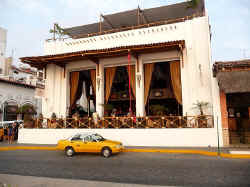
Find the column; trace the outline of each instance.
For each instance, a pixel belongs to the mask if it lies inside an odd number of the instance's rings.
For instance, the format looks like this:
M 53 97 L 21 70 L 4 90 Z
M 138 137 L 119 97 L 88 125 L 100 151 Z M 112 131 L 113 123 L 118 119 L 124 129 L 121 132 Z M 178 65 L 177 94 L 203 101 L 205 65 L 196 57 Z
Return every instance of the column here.
M 96 65 L 96 112 L 98 113 L 99 117 L 103 117 L 104 115 L 104 107 L 103 105 L 105 101 L 104 98 L 104 72 L 105 74 L 104 69 L 103 63 L 100 62 L 100 63 Z
M 223 144 L 224 146 L 228 146 L 230 144 L 229 139 L 229 132 L 228 115 L 227 108 L 226 93 L 225 95 L 224 91 L 220 90 L 220 97 L 221 113 L 222 128 L 223 132 Z
M 142 60 L 141 56 L 138 56 L 138 59 L 136 63 L 136 81 L 136 115 L 137 117 L 141 117 L 145 115 L 144 95 L 144 69 Z

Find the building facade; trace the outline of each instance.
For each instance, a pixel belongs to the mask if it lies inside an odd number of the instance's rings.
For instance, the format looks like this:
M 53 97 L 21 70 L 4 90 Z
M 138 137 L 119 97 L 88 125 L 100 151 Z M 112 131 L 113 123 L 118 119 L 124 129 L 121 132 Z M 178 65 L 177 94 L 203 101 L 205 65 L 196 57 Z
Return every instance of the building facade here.
M 24 68 L 22 67 L 17 67 L 13 65 L 13 57 L 6 57 L 7 30 L 0 28 L 0 121 L 9 121 L 13 120 L 22 119 L 22 117 L 17 113 L 19 108 L 25 105 L 29 105 L 35 108 L 37 114 L 42 113 L 42 100 L 44 84 L 42 79 L 44 76 L 39 74 L 36 69 L 28 67 Z
M 43 115 L 49 118 L 54 113 L 65 118 L 71 115 L 82 93 L 94 103 L 96 112 L 100 118 L 112 115 L 105 106 L 111 106 L 119 111 L 128 113 L 132 112 L 138 118 L 148 116 L 179 116 L 179 121 L 187 121 L 190 116 L 196 116 L 205 115 L 212 116 L 212 121 L 206 124 L 210 129 L 194 129 L 174 131 L 176 136 L 183 134 L 183 139 L 172 145 L 198 146 L 217 145 L 218 138 L 221 139 L 221 125 L 219 91 L 216 78 L 212 77 L 212 71 L 209 18 L 205 10 L 204 1 L 200 1 L 199 5 L 194 8 L 188 8 L 188 2 L 144 10 L 139 9 L 108 15 L 102 16 L 103 20 L 98 23 L 65 29 L 72 39 L 58 40 L 49 40 L 45 42 L 45 51 L 44 56 L 30 57 L 22 57 L 21 61 L 43 70 L 45 74 L 45 96 L 43 102 Z M 196 106 L 201 103 L 206 103 L 206 107 L 199 110 Z M 89 91 L 82 92 L 82 83 Z M 163 134 L 167 133 L 167 129 L 159 129 Z M 200 140 L 204 136 L 204 140 L 197 144 L 193 142 Z M 218 127 L 220 136 L 217 138 L 217 125 Z M 165 142 L 164 146 L 171 146 L 170 143 Z M 185 127 L 193 127 L 188 125 Z
M 245 59 L 245 60 L 218 62 L 214 63 L 214 75 L 218 80 L 220 91 L 220 100 L 222 121 L 223 133 L 224 145 L 229 145 L 250 144 L 250 86 L 249 82 L 250 78 L 250 59 Z

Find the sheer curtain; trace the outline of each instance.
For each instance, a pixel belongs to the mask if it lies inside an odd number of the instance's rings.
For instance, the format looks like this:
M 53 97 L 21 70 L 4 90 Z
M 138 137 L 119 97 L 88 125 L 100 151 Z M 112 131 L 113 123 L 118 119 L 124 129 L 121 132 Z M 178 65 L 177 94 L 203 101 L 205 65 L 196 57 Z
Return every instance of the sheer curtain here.
M 144 103 L 146 106 L 147 102 L 150 89 L 151 82 L 153 70 L 154 70 L 154 64 L 152 63 L 150 64 L 144 64 L 144 79 L 145 83 L 144 84 Z
M 110 68 L 106 68 L 105 71 L 105 77 L 106 85 L 105 83 L 106 89 L 105 101 L 107 104 L 111 93 L 111 91 L 113 80 L 115 76 L 116 71 L 116 67 L 108 67 Z
M 176 99 L 179 104 L 182 104 L 182 93 L 181 76 L 180 67 L 180 63 L 179 61 L 175 61 L 170 63 L 171 80 L 171 81 L 174 94 Z

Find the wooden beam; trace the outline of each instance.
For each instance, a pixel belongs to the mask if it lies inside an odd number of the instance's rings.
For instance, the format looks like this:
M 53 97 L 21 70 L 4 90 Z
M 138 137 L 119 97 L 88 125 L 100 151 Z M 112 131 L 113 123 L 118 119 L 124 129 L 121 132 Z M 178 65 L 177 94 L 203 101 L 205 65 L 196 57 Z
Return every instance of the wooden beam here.
M 65 67 L 65 64 L 63 63 L 53 63 L 56 65 L 63 68 Z
M 47 64 L 44 69 L 44 79 L 48 78 L 47 77 Z
M 184 68 L 184 64 L 183 51 L 183 46 L 180 44 L 179 43 L 179 48 L 181 52 L 181 58 L 182 68 Z
M 137 15 L 137 25 L 140 25 L 140 8 L 138 4 Z
M 111 27 L 113 30 L 115 28 L 108 18 L 105 16 L 101 14 L 101 16 Z
M 96 64 L 99 64 L 99 58 L 93 57 L 91 56 L 87 56 L 85 57 Z
M 64 74 L 64 79 L 66 76 L 66 66 L 65 64 L 63 68 Z
M 102 17 L 100 14 L 100 16 L 99 28 L 100 34 L 102 31 L 102 19 L 101 21 Z
M 138 60 L 138 53 L 137 53 L 134 51 L 129 51 L 129 52 L 131 55 L 132 56 L 137 60 Z
M 145 12 L 138 7 L 140 14 L 141 12 L 140 16 L 141 14 L 145 23 L 144 24 L 150 23 L 149 22 L 145 14 L 143 13 Z

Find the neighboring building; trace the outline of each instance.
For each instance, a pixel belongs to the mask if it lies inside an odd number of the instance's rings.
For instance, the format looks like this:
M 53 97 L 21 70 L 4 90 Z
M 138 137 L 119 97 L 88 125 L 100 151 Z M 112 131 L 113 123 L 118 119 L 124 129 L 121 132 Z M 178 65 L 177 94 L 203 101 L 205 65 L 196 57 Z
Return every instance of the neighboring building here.
M 35 68 L 31 68 L 24 65 L 20 65 L 20 67 L 12 66 L 11 65 L 11 70 L 9 75 L 15 80 L 26 83 L 26 84 L 30 84 L 35 86 L 44 87 L 43 72 L 41 71 L 39 71 Z
M 24 105 L 32 105 L 36 110 L 37 114 L 42 113 L 42 100 L 44 89 L 43 74 L 41 71 L 37 71 L 35 68 L 31 68 L 27 65 L 21 65 L 19 68 L 13 65 L 13 61 L 12 57 L 6 58 L 6 43 L 7 31 L 1 28 L 0 29 L 0 121 L 12 120 L 16 120 L 18 118 L 18 114 L 16 112 L 18 108 Z
M 226 145 L 239 144 L 246 143 L 250 144 L 250 82 L 250 59 L 246 59 L 246 60 L 219 62 L 214 63 L 214 75 L 218 80 L 220 91 L 221 114 L 222 116 L 223 138 Z
M 4 74 L 6 72 L 2 71 L 5 69 L 5 59 L 6 45 L 7 31 L 4 29 L 0 27 L 0 74 Z
M 217 146 L 217 124 L 221 128 L 221 122 L 219 99 L 219 91 L 216 79 L 212 75 L 212 68 L 210 42 L 210 31 L 209 18 L 205 11 L 204 1 L 201 0 L 196 8 L 188 8 L 190 2 L 185 2 L 167 6 L 142 10 L 138 9 L 103 16 L 102 22 L 65 29 L 72 39 L 58 40 L 46 40 L 45 45 L 45 56 L 24 57 L 20 60 L 45 72 L 45 96 L 43 102 L 43 115 L 49 118 L 54 111 L 59 116 L 67 117 L 72 115 L 79 99 L 83 95 L 94 103 L 96 111 L 100 117 L 104 117 L 104 124 L 107 116 L 111 116 L 111 110 L 104 106 L 111 106 L 117 110 L 119 116 L 126 116 L 130 109 L 138 117 L 163 115 L 172 117 L 178 115 L 177 119 L 181 124 L 190 121 L 185 127 L 194 127 L 199 121 L 191 121 L 202 113 L 211 116 L 213 120 L 205 123 L 208 128 L 194 129 L 161 129 L 161 125 L 176 123 L 167 121 L 158 126 L 153 126 L 159 131 L 148 130 L 146 134 L 142 135 L 138 139 L 129 138 L 125 140 L 127 134 L 117 138 L 123 138 L 127 145 L 132 145 L 132 139 L 137 142 L 133 145 L 192 146 Z M 194 105 L 197 101 L 210 104 L 202 111 L 194 109 Z M 161 118 L 151 123 L 154 125 L 169 118 Z M 149 142 L 145 140 L 149 133 L 153 141 Z M 137 137 L 136 132 L 131 129 L 129 134 Z M 160 133 L 164 140 L 160 138 Z
M 18 82 L 11 80 L 4 79 L 0 78 L 0 111 L 1 109 L 0 116 L 0 121 L 9 121 L 16 120 L 18 119 L 18 115 L 17 111 L 19 107 L 25 105 L 29 105 L 33 106 L 37 113 L 37 114 L 41 113 L 42 106 L 41 99 L 36 98 L 35 96 L 36 86 L 31 85 Z

